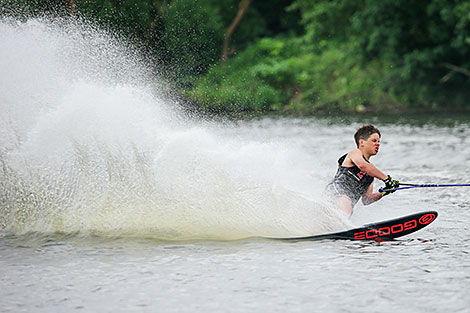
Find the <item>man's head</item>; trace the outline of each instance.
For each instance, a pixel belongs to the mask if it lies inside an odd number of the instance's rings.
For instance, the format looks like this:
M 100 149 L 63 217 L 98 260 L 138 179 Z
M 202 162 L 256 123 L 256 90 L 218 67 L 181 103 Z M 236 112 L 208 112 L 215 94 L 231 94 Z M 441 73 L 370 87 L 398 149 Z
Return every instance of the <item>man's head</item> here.
M 361 146 L 360 145 L 360 141 L 361 139 L 365 141 L 367 141 L 371 135 L 376 134 L 378 134 L 379 139 L 381 136 L 380 131 L 374 126 L 370 124 L 367 124 L 358 129 L 355 134 L 354 137 L 357 147 Z

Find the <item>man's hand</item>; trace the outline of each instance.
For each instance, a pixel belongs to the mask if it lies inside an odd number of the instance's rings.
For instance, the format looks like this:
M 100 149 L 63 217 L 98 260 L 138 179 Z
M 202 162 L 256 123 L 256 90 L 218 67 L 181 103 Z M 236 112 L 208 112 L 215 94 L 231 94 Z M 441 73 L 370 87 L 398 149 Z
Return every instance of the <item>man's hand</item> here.
M 386 180 L 384 180 L 385 186 L 385 187 L 380 189 L 380 192 L 381 190 L 383 196 L 385 196 L 392 193 L 396 191 L 397 190 L 392 190 L 398 188 L 400 185 L 398 180 L 393 180 L 389 174 Z M 385 191 L 386 190 L 388 191 Z

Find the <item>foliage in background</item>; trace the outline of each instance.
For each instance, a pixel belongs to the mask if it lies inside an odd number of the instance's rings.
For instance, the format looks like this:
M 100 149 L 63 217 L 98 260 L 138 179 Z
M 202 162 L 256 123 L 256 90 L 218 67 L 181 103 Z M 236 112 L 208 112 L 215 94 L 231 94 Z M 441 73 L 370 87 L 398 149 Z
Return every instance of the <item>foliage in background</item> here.
M 161 33 L 161 39 L 168 53 L 162 55 L 166 57 L 166 63 L 172 66 L 173 76 L 181 80 L 188 76 L 195 76 L 204 73 L 210 65 L 216 63 L 220 54 L 219 52 L 222 43 L 224 26 L 220 15 L 219 8 L 211 3 L 211 1 L 197 0 L 178 0 L 171 5 L 165 6 L 162 11 L 163 29 Z
M 446 0 L 419 0 L 415 1 L 395 0 L 374 1 L 370 0 L 351 1 L 343 0 L 334 1 L 320 0 L 297 0 L 292 7 L 302 11 L 302 22 L 305 26 L 307 38 L 311 40 L 313 49 L 327 49 L 332 46 L 346 49 L 350 60 L 360 63 L 363 68 L 378 62 L 382 64 L 383 69 L 379 83 L 381 90 L 408 107 L 429 109 L 442 108 L 451 109 L 470 108 L 469 74 L 470 62 L 469 56 L 470 42 L 469 22 L 470 16 L 470 1 Z
M 207 74 L 198 79 L 194 88 L 187 92 L 188 97 L 197 100 L 200 105 L 211 111 L 252 111 L 275 110 L 308 112 L 315 111 L 362 111 L 373 104 L 377 110 L 395 110 L 402 109 L 396 98 L 384 92 L 381 81 L 387 65 L 377 62 L 371 62 L 364 66 L 357 63 L 344 49 L 330 48 L 319 54 L 312 54 L 302 38 L 284 38 L 263 38 L 229 61 L 225 67 L 219 66 L 212 67 Z
M 470 108 L 470 60 L 469 56 L 470 42 L 470 1 L 442 0 L 419 0 L 415 1 L 395 0 L 374 1 L 370 0 L 349 1 L 345 0 L 296 0 L 287 10 L 299 10 L 305 32 L 303 36 L 294 35 L 289 38 L 275 37 L 276 47 L 294 45 L 294 49 L 287 49 L 276 57 L 260 48 L 255 64 L 241 61 L 232 61 L 237 65 L 238 77 L 245 74 L 252 82 L 274 88 L 277 96 L 269 99 L 270 109 L 301 110 L 334 110 L 358 111 L 365 110 L 441 109 L 456 110 Z M 216 77 L 233 77 L 232 68 L 214 70 L 199 81 L 191 95 L 208 106 L 207 99 L 213 99 L 217 106 L 223 108 L 221 101 L 234 108 L 235 96 L 228 98 L 219 98 L 207 87 L 211 84 L 223 91 L 228 88 L 232 90 L 246 90 L 238 101 L 243 104 L 240 109 L 247 109 L 246 99 L 255 99 L 254 95 L 247 97 L 247 93 L 255 93 L 254 88 L 248 89 L 232 78 L 229 85 L 221 83 Z M 235 58 L 253 58 L 253 53 L 240 54 Z M 259 42 L 268 42 L 266 37 Z
M 195 104 L 212 111 L 255 111 L 277 110 L 306 111 L 419 110 L 449 110 L 470 109 L 470 0 L 355 0 L 253 0 L 230 40 L 230 55 L 225 67 L 220 62 L 224 35 L 236 14 L 241 0 L 0 0 L 0 14 L 28 17 L 46 14 L 64 15 L 72 13 L 93 21 L 123 34 L 146 51 L 179 91 Z M 70 12 L 71 2 L 76 6 L 76 12 Z

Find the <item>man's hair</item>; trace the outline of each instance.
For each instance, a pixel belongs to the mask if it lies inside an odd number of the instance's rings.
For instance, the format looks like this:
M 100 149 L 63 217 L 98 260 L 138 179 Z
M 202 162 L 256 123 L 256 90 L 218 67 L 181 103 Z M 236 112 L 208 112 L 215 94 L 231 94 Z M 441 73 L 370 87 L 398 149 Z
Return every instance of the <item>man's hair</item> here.
M 368 124 L 359 128 L 356 132 L 354 136 L 355 141 L 357 146 L 359 147 L 359 141 L 360 139 L 367 140 L 372 134 L 377 133 L 381 138 L 381 134 L 379 130 L 374 126 L 370 124 Z

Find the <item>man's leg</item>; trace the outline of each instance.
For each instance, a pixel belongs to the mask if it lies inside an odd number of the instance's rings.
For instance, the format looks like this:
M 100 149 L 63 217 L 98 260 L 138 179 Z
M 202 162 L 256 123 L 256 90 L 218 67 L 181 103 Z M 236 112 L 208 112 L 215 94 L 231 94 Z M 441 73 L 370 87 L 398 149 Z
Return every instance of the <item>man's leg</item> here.
M 353 209 L 351 201 L 348 197 L 342 196 L 337 199 L 337 207 L 348 216 L 348 217 L 352 215 L 353 211 Z

